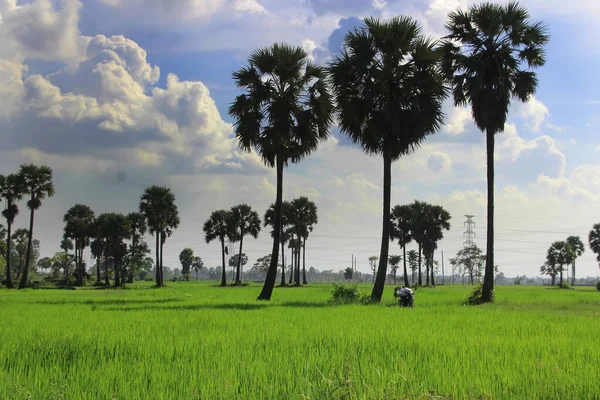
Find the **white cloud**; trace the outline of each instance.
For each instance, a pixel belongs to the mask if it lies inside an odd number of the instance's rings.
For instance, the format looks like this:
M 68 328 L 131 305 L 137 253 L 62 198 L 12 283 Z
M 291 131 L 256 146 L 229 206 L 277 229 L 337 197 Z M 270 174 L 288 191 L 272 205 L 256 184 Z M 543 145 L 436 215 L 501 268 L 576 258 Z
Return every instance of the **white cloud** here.
M 452 167 L 452 161 L 447 153 L 441 152 L 434 152 L 429 155 L 427 162 L 427 169 L 432 172 L 436 173 L 449 171 Z
M 443 129 L 447 134 L 454 136 L 462 134 L 466 129 L 467 124 L 472 121 L 471 113 L 470 108 L 466 107 L 452 107 L 449 113 L 446 124 Z
M 516 114 L 521 117 L 529 121 L 534 132 L 539 132 L 542 124 L 549 115 L 550 114 L 548 108 L 540 101 L 533 96 L 529 101 L 525 103 L 517 102 L 514 108 L 516 109 Z

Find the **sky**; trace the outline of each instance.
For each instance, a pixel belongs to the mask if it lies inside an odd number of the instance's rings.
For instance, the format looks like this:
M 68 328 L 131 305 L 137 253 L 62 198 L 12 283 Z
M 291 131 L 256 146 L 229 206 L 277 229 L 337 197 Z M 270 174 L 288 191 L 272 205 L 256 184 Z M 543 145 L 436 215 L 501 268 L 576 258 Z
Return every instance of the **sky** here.
M 338 53 L 345 33 L 369 15 L 383 19 L 409 14 L 419 22 L 426 34 L 441 37 L 448 12 L 473 4 L 464 0 L 155 0 L 0 0 L 0 174 L 14 173 L 23 162 L 52 166 L 57 195 L 44 201 L 36 216 L 34 236 L 41 241 L 41 256 L 52 256 L 59 248 L 63 228 L 62 215 L 75 203 L 87 204 L 98 213 L 136 211 L 143 189 L 154 184 L 169 186 L 174 191 L 182 223 L 165 245 L 164 266 L 179 267 L 178 254 L 188 246 L 209 266 L 220 264 L 220 244 L 205 244 L 202 226 L 212 211 L 248 202 L 261 215 L 275 199 L 275 170 L 266 167 L 256 154 L 238 151 L 228 105 L 239 92 L 232 83 L 231 73 L 245 64 L 251 51 L 279 40 L 305 48 L 314 62 L 327 63 Z M 536 95 L 526 104 L 513 102 L 505 129 L 496 138 L 496 262 L 506 275 L 538 275 L 550 243 L 577 234 L 587 244 L 587 233 L 600 218 L 600 137 L 596 134 L 600 123 L 600 86 L 594 72 L 600 58 L 600 3 L 583 0 L 523 0 L 533 19 L 543 21 L 550 31 L 546 65 L 538 71 L 540 84 Z M 354 254 L 358 270 L 369 271 L 368 256 L 379 254 L 382 204 L 382 158 L 366 155 L 334 127 L 331 136 L 312 156 L 284 171 L 284 199 L 307 196 L 318 205 L 319 221 L 307 242 L 307 267 L 338 270 L 349 267 Z M 446 263 L 463 246 L 465 214 L 475 215 L 476 244 L 485 249 L 486 203 L 485 136 L 474 127 L 468 108 L 455 108 L 449 100 L 445 106 L 446 124 L 439 133 L 428 138 L 416 152 L 392 164 L 392 205 L 409 203 L 417 199 L 441 205 L 452 214 L 451 227 L 437 248 L 436 259 Z M 272 249 L 267 229 L 256 239 L 246 239 L 243 246 L 251 264 Z M 598 263 L 589 248 L 577 262 L 578 276 L 599 276 Z M 23 201 L 15 226 L 27 227 L 28 215 Z M 399 246 L 391 245 L 391 253 L 401 253 Z

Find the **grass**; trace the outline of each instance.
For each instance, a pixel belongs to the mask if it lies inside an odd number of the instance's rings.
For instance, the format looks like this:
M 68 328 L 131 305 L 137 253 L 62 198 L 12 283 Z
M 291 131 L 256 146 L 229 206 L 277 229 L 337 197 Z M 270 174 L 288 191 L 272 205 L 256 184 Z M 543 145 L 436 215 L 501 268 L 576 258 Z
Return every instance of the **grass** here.
M 459 286 L 417 290 L 414 309 L 393 308 L 392 288 L 388 286 L 381 306 L 327 305 L 331 285 L 314 285 L 304 288 L 276 289 L 272 302 L 256 302 L 260 286 L 217 288 L 208 283 L 172 283 L 159 291 L 142 284 L 137 289 L 56 291 L 33 290 L 15 291 L 0 290 L 0 399 L 424 399 L 597 399 L 600 388 L 600 295 L 593 287 L 564 290 L 536 287 L 498 287 L 495 304 L 468 308 L 461 305 L 471 288 Z

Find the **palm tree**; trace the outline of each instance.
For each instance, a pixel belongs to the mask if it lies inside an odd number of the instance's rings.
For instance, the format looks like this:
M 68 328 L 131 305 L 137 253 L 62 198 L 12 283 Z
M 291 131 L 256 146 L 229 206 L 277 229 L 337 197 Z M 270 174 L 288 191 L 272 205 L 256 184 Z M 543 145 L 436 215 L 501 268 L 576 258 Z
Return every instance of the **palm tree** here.
M 418 260 L 419 256 L 416 250 L 411 250 L 407 252 L 407 254 L 409 267 L 411 271 L 411 281 L 414 286 L 415 280 L 415 274 L 418 268 Z
M 451 216 L 442 206 L 426 204 L 425 212 L 422 216 L 424 219 L 423 223 L 424 227 L 424 233 L 423 242 L 427 261 L 428 259 L 427 269 L 431 274 L 431 280 L 427 276 L 427 282 L 431 281 L 431 284 L 435 287 L 433 261 L 433 253 L 437 248 L 437 244 L 443 237 L 443 230 L 449 231 L 450 227 L 450 222 Z
M 220 240 L 222 253 L 222 269 L 221 286 L 227 286 L 225 263 L 225 239 L 233 240 L 235 232 L 231 224 L 231 220 L 230 211 L 224 210 L 218 210 L 212 212 L 208 220 L 204 223 L 203 230 L 205 234 L 205 239 L 206 243 L 209 243 L 216 239 Z
M 130 223 L 126 215 L 118 213 L 101 214 L 101 235 L 106 239 L 105 256 L 112 258 L 113 262 L 115 279 L 114 286 L 118 287 L 125 283 L 125 279 L 121 280 L 121 278 L 125 278 L 122 273 L 122 262 L 126 253 L 127 247 L 123 240 L 131 238 L 132 231 Z M 107 282 L 108 280 L 108 270 L 107 273 Z
M 253 210 L 248 204 L 241 204 L 231 208 L 229 215 L 231 219 L 230 224 L 234 232 L 235 239 L 240 241 L 239 251 L 237 259 L 236 275 L 235 284 L 237 285 L 241 284 L 240 271 L 241 273 L 242 249 L 244 236 L 249 235 L 256 239 L 261 229 L 261 221 L 257 212 Z
M 412 237 L 418 245 L 418 285 L 422 286 L 423 283 L 422 278 L 422 262 L 423 248 L 426 240 L 427 230 L 426 216 L 429 208 L 431 205 L 425 202 L 416 200 L 409 205 L 412 217 L 411 220 L 411 227 L 410 229 Z
M 96 273 L 97 275 L 96 282 L 101 282 L 100 269 L 100 261 L 104 251 L 104 243 L 101 238 L 97 236 L 98 234 L 95 227 L 95 231 L 94 235 L 95 239 L 91 241 L 90 247 L 92 256 L 96 261 Z
M 178 209 L 175 203 L 175 196 L 170 188 L 158 186 L 154 185 L 145 189 L 140 201 L 139 207 L 139 211 L 146 219 L 149 232 L 156 237 L 156 285 L 160 287 L 164 286 L 162 263 L 162 252 L 166 237 L 172 235 L 172 229 L 177 228 L 180 222 Z
M 546 260 L 547 258 L 547 264 L 556 268 L 559 272 L 559 284 L 563 284 L 563 278 L 564 266 L 572 263 L 575 257 L 574 249 L 565 241 L 557 241 L 552 244 L 548 250 Z
M 148 227 L 147 228 L 146 217 L 142 213 L 138 212 L 130 212 L 127 216 L 131 229 L 131 239 L 130 254 L 138 254 L 137 250 L 141 240 L 144 235 L 146 234 Z M 127 283 L 133 283 L 133 271 L 128 271 Z M 143 246 L 146 246 L 145 242 Z
M 203 269 L 204 265 L 204 264 L 202 260 L 199 256 L 194 256 L 191 268 L 195 270 L 196 274 L 196 280 L 198 280 L 198 274 L 202 267 Z
M 359 143 L 367 154 L 381 154 L 383 158 L 383 222 L 381 248 L 375 284 L 371 296 L 374 301 L 380 302 L 386 278 L 390 236 L 391 168 L 393 162 L 415 150 L 426 136 L 438 132 L 443 122 L 442 104 L 447 95 L 443 79 L 438 67 L 438 60 L 435 41 L 422 35 L 418 23 L 409 17 L 396 17 L 387 22 L 382 22 L 372 18 L 365 19 L 365 25 L 362 29 L 349 32 L 344 39 L 345 48 L 342 54 L 338 56 L 331 66 L 332 79 L 337 102 L 341 130 L 355 143 Z
M 285 245 L 291 238 L 291 233 L 288 229 L 290 223 L 289 219 L 291 211 L 291 204 L 287 201 L 283 201 L 282 204 L 281 227 L 280 239 L 281 247 L 281 262 L 282 270 L 280 287 L 286 286 L 285 275 Z M 270 226 L 274 229 L 271 230 L 271 235 L 274 239 L 275 214 L 276 206 L 273 202 L 266 211 L 263 219 L 264 227 Z
M 0 198 L 4 199 L 6 203 L 5 209 L 2 212 L 2 216 L 6 219 L 7 223 L 6 250 L 7 250 L 6 265 L 6 288 L 14 288 L 13 284 L 11 270 L 11 258 L 12 226 L 16 217 L 19 213 L 19 209 L 16 203 L 21 200 L 25 192 L 22 182 L 18 175 L 14 174 L 10 174 L 7 177 L 0 175 Z
M 591 250 L 595 253 L 597 257 L 597 260 L 600 264 L 600 223 L 596 223 L 598 224 L 593 225 L 593 229 L 589 232 L 588 239 L 589 245 Z
M 29 265 L 32 247 L 32 239 L 34 223 L 34 216 L 35 210 L 39 209 L 42 204 L 42 200 L 53 196 L 55 192 L 54 186 L 52 180 L 52 168 L 45 166 L 38 166 L 31 164 L 26 165 L 21 165 L 18 175 L 26 191 L 30 196 L 27 205 L 30 210 L 30 218 L 28 244 L 25 264 Z M 28 280 L 28 269 L 25 269 L 19 285 L 19 289 L 25 288 Z
M 83 262 L 83 250 L 90 244 L 90 239 L 93 235 L 94 221 L 95 216 L 94 212 L 88 205 L 76 204 L 69 209 L 64 216 L 62 221 L 66 223 L 65 230 L 65 235 L 74 240 L 75 248 L 75 257 L 77 280 L 77 286 L 83 285 L 84 270 L 82 270 Z
M 488 198 L 487 207 L 487 255 L 482 296 L 483 303 L 492 301 L 494 281 L 494 147 L 495 133 L 503 132 L 512 96 L 526 103 L 535 92 L 538 81 L 535 73 L 530 71 L 545 64 L 544 46 L 549 40 L 545 26 L 539 22 L 531 23 L 527 9 L 512 1 L 505 5 L 487 3 L 471 6 L 466 12 L 461 10 L 450 13 L 446 27 L 448 33 L 442 46 L 444 57 L 442 68 L 453 89 L 454 105 L 459 106 L 470 105 L 474 121 L 479 129 L 486 134 Z
M 236 134 L 240 148 L 247 151 L 255 150 L 269 167 L 276 167 L 277 181 L 277 188 L 273 242 L 271 262 L 259 300 L 270 300 L 275 283 L 276 277 L 281 228 L 283 193 L 283 169 L 290 163 L 297 163 L 317 149 L 319 142 L 328 137 L 333 113 L 333 103 L 326 84 L 327 75 L 325 69 L 310 62 L 306 51 L 299 47 L 294 47 L 284 44 L 275 44 L 270 47 L 256 50 L 249 56 L 249 65 L 235 72 L 233 76 L 237 86 L 244 89 L 245 93 L 236 97 L 229 109 L 229 114 L 234 118 Z
M 412 207 L 405 205 L 397 205 L 392 210 L 390 219 L 391 223 L 390 232 L 390 240 L 397 240 L 403 251 L 403 257 L 402 255 L 403 264 L 404 282 L 405 286 L 409 286 L 407 264 L 406 245 L 410 243 L 413 240 L 411 230 L 413 223 Z
M 390 267 L 392 271 L 393 277 L 393 283 L 395 286 L 396 282 L 397 270 L 398 270 L 400 262 L 402 261 L 402 256 L 398 255 L 390 255 L 389 257 L 389 261 Z M 408 287 L 408 283 L 404 283 L 407 285 Z
M 316 204 L 308 199 L 309 198 L 303 196 L 293 200 L 290 204 L 290 210 L 292 229 L 299 241 L 302 248 L 302 283 L 307 284 L 306 276 L 305 259 L 306 240 L 314 228 L 314 225 L 318 223 L 318 213 Z M 300 271 L 298 267 L 296 273 L 295 280 L 297 285 L 300 285 Z
M 573 253 L 572 274 L 571 285 L 575 286 L 575 271 L 576 273 L 575 266 L 576 258 L 580 257 L 585 251 L 585 247 L 580 237 L 578 236 L 569 236 L 566 240 L 567 244 L 571 246 Z

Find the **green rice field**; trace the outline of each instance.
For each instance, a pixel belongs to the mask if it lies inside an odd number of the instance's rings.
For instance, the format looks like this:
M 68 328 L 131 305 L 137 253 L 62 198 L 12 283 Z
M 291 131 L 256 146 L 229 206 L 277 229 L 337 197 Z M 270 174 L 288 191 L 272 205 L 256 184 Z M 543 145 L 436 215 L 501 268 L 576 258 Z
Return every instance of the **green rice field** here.
M 128 290 L 0 290 L 0 399 L 390 399 L 600 399 L 600 293 L 593 288 L 566 290 L 538 287 L 497 287 L 495 304 L 475 307 L 461 306 L 471 289 L 467 286 L 445 286 L 417 290 L 414 310 L 393 307 L 392 286 L 387 286 L 382 305 L 328 305 L 332 286 L 326 284 L 297 288 L 276 288 L 271 302 L 256 302 L 260 286 L 218 288 L 211 283 L 179 282 L 162 289 L 132 285 Z

